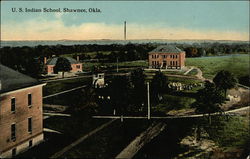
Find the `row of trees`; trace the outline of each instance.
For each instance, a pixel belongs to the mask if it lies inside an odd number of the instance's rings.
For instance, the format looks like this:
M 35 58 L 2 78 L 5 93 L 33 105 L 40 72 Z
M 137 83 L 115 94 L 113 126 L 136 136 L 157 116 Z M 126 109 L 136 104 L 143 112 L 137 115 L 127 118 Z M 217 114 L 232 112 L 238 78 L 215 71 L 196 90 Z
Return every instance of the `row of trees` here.
M 43 59 L 45 57 L 52 57 L 52 55 L 60 56 L 66 54 L 74 54 L 73 57 L 79 56 L 80 60 L 84 60 L 93 58 L 108 62 L 115 62 L 117 58 L 120 61 L 146 60 L 148 59 L 148 53 L 159 45 L 163 44 L 150 43 L 144 44 L 135 44 L 129 43 L 125 45 L 120 44 L 102 45 L 92 44 L 94 45 L 69 45 L 71 46 L 57 45 L 51 46 L 47 45 L 43 46 L 39 45 L 34 47 L 22 46 L 24 47 L 4 47 L 0 48 L 0 63 L 26 74 L 34 77 L 38 77 L 42 73 Z M 210 54 L 215 55 L 220 54 L 243 53 L 247 53 L 250 51 L 247 43 L 213 43 L 181 44 L 174 44 L 181 49 L 186 51 L 186 57 L 195 57 L 204 56 Z M 95 54 L 95 56 L 90 56 L 89 52 Z M 110 52 L 110 54 L 105 54 L 102 52 Z M 30 66 L 34 66 L 31 68 Z

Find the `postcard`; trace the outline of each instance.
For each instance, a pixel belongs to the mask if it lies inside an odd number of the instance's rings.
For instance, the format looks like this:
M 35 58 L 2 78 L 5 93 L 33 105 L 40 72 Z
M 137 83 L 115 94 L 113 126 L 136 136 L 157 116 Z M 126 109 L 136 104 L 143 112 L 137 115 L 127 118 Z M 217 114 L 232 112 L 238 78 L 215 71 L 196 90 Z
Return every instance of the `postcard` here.
M 95 1 L 22 1 L 2 0 L 1 5 L 0 85 L 0 158 L 145 158 L 173 159 L 196 158 L 218 159 L 239 158 L 250 158 L 249 111 L 250 107 L 249 52 L 249 1 Z

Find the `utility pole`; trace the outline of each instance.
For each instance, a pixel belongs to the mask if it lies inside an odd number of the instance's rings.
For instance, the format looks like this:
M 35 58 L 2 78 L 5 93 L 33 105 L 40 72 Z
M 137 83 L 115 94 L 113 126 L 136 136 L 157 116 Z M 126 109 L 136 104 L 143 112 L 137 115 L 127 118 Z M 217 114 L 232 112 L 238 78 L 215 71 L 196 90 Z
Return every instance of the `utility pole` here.
M 147 90 L 148 104 L 148 121 L 150 118 L 150 99 L 149 86 L 149 82 L 147 82 Z

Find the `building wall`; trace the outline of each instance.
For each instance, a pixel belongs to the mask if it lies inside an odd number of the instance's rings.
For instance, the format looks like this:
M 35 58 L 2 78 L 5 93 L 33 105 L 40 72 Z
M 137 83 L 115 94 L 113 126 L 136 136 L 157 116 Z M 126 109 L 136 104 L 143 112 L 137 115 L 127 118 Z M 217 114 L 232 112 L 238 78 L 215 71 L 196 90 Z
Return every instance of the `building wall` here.
M 40 86 L 31 87 L 18 91 L 14 91 L 11 93 L 1 96 L 0 103 L 0 156 L 13 149 L 19 147 L 23 144 L 36 137 L 43 134 L 43 130 L 42 97 L 42 85 L 38 85 Z M 11 124 L 16 123 L 16 139 L 11 141 Z M 11 100 L 14 96 L 16 100 L 16 107 L 15 112 L 11 112 Z M 32 133 L 28 132 L 28 118 L 32 116 Z M 28 106 L 28 93 L 32 94 L 32 102 L 31 106 Z M 39 142 L 44 139 L 40 137 L 39 141 L 34 142 Z M 17 154 L 19 151 L 17 148 Z M 19 149 L 22 150 L 23 148 Z
M 82 72 L 82 64 L 80 63 L 78 64 L 71 64 L 72 69 L 71 72 Z
M 56 65 L 45 65 L 47 66 L 46 69 L 47 73 L 49 74 L 53 74 L 54 72 L 54 66 Z
M 42 133 L 38 135 L 33 137 L 33 138 L 24 142 L 19 144 L 19 145 L 15 147 L 16 149 L 17 154 L 18 154 L 27 150 L 37 145 L 42 142 L 43 142 L 44 137 L 43 133 Z M 8 158 L 12 157 L 12 149 L 10 149 L 6 151 L 1 154 L 0 153 L 0 158 Z M 32 147 L 29 146 L 29 141 L 31 141 L 32 139 Z
M 152 68 L 160 68 L 162 65 L 165 60 L 168 68 L 176 68 L 176 67 L 180 68 L 184 66 L 185 66 L 185 52 L 181 52 L 183 53 L 150 53 L 149 56 L 149 67 Z

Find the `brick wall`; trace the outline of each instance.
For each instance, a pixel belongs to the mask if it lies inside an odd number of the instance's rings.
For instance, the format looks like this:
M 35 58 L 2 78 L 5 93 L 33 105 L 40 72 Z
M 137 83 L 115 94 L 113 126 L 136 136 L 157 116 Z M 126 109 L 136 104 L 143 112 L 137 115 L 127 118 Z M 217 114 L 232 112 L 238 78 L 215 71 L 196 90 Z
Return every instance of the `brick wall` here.
M 181 67 L 185 66 L 185 52 L 181 52 L 183 53 L 151 53 L 147 56 L 149 56 L 148 60 L 149 58 L 149 67 L 152 68 L 158 68 L 162 65 L 163 61 L 166 61 L 166 65 L 169 67 Z
M 82 64 L 78 63 L 80 64 L 71 64 L 72 69 L 71 72 L 82 72 Z
M 71 68 L 73 69 L 69 72 L 75 72 L 73 73 L 78 72 L 82 72 L 82 64 L 80 63 L 76 64 L 71 64 Z M 54 66 L 56 65 L 48 65 L 47 64 L 46 69 L 47 74 L 53 74 L 54 72 Z
M 13 148 L 21 144 L 26 141 L 31 139 L 39 134 L 41 134 L 43 130 L 43 125 L 42 102 L 42 85 L 38 85 L 40 86 L 31 87 L 5 95 L 2 96 L 0 100 L 0 154 L 3 152 Z M 11 140 L 11 126 L 12 122 L 16 124 L 16 140 L 14 141 Z M 16 107 L 15 112 L 11 112 L 11 98 L 15 97 L 16 101 Z M 28 117 L 32 117 L 32 133 L 28 132 Z M 32 95 L 32 105 L 28 107 L 28 95 L 30 92 Z

